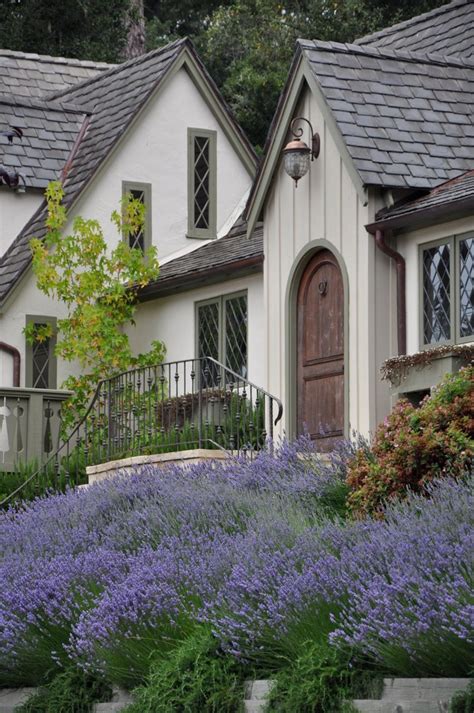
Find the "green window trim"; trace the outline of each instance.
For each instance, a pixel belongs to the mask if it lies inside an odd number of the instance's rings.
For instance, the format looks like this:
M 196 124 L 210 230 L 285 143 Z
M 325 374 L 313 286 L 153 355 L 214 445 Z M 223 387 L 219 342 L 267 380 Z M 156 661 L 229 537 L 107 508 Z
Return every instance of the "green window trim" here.
M 47 358 L 47 365 L 42 367 L 36 360 L 38 356 L 38 352 L 34 345 L 26 341 L 25 350 L 25 384 L 26 388 L 38 388 L 57 389 L 57 359 L 55 354 L 57 321 L 55 317 L 42 316 L 38 315 L 26 315 L 26 325 L 33 323 L 39 325 L 51 325 L 53 328 L 53 334 L 46 344 L 47 354 L 40 355 Z
M 193 128 L 188 128 L 188 224 L 187 237 L 192 238 L 210 239 L 216 238 L 217 232 L 217 131 Z
M 196 357 L 210 356 L 244 378 L 248 378 L 248 299 L 247 290 L 231 293 L 195 303 L 195 349 Z
M 128 193 L 131 193 L 134 197 L 142 200 L 145 206 L 145 221 L 142 233 L 136 236 L 132 235 L 128 236 L 130 247 L 138 247 L 144 251 L 152 245 L 152 188 L 150 183 L 146 183 L 127 181 L 122 181 L 122 198 Z M 123 235 L 124 241 L 127 236 Z
M 472 254 L 474 233 L 470 232 L 464 234 L 456 235 L 419 245 L 419 341 L 421 349 L 429 349 L 435 346 L 474 342 L 474 326 L 471 334 L 463 336 L 460 331 L 467 331 L 461 325 L 462 321 L 473 322 L 472 307 L 474 296 L 474 285 L 469 276 L 473 269 L 473 259 Z M 449 330 L 449 335 L 430 341 L 426 340 L 426 313 L 427 307 L 436 313 L 436 309 L 425 294 L 425 255 L 430 251 L 434 253 L 434 249 L 446 246 L 450 264 L 446 264 L 446 257 L 440 257 L 439 263 L 443 261 L 443 270 L 446 280 L 443 290 L 445 303 L 449 300 L 449 307 L 439 307 L 442 301 L 439 297 L 439 289 L 436 297 L 438 298 L 438 312 L 442 311 L 445 324 L 444 331 Z M 436 315 L 431 321 L 430 329 L 436 321 L 441 326 L 441 319 Z M 436 288 L 432 287 L 432 293 L 436 293 Z M 467 294 L 471 283 L 471 292 Z M 436 276 L 439 278 L 439 269 Z

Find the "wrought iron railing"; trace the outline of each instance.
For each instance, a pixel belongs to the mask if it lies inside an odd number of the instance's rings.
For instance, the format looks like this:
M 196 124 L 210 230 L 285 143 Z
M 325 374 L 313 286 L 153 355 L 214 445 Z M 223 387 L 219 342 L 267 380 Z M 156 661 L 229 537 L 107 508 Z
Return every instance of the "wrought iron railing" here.
M 237 455 L 245 453 L 250 458 L 273 437 L 273 429 L 282 417 L 283 408 L 280 400 L 210 357 L 204 357 L 138 368 L 100 381 L 85 415 L 69 436 L 49 458 L 17 488 L 0 502 L 0 507 L 22 496 L 22 490 L 34 484 L 39 493 L 47 486 L 57 489 L 86 482 L 86 466 L 138 455 L 173 452 L 199 448 L 227 450 Z

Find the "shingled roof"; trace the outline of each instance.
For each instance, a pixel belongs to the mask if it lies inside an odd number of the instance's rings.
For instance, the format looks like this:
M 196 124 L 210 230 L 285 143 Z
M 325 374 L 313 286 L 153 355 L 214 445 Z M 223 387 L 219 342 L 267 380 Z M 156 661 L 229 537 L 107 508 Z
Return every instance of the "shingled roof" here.
M 235 121 L 202 64 L 189 40 L 182 39 L 117 66 L 67 90 L 52 95 L 51 101 L 64 107 L 73 107 L 91 115 L 85 118 L 79 142 L 73 148 L 63 185 L 65 193 L 63 204 L 68 211 L 87 187 L 105 160 L 118 143 L 139 113 L 143 109 L 178 58 L 186 51 L 208 82 L 209 90 L 220 104 L 233 128 L 247 148 L 250 163 L 255 160 L 253 150 L 241 129 Z M 29 242 L 32 237 L 42 238 L 45 233 L 46 208 L 43 204 L 13 242 L 0 261 L 0 303 L 4 301 L 31 261 Z
M 65 192 L 64 205 L 69 209 L 88 184 L 112 148 L 126 131 L 132 121 L 168 71 L 186 43 L 183 39 L 111 69 L 77 86 L 71 91 L 55 95 L 54 101 L 84 107 L 84 111 L 92 110 L 88 126 L 77 148 L 68 174 L 63 184 Z M 0 303 L 4 300 L 31 261 L 29 242 L 32 237 L 44 237 L 45 230 L 46 207 L 44 203 L 23 229 L 0 260 Z
M 72 85 L 92 77 L 114 66 L 107 63 L 48 56 L 1 49 L 0 54 L 0 93 L 13 93 L 18 97 L 43 97 L 47 94 L 60 91 Z
M 207 285 L 253 273 L 262 271 L 264 258 L 263 251 L 263 227 L 260 223 L 256 228 L 250 240 L 246 238 L 246 225 L 239 220 L 226 236 L 209 242 L 184 255 L 173 259 L 161 266 L 158 280 L 149 284 L 139 292 L 139 301 L 145 301 L 190 289 L 205 283 Z
M 58 102 L 46 102 L 40 99 L 18 98 L 16 96 L 0 94 L 0 127 L 15 126 L 23 130 L 22 140 L 9 144 L 6 138 L 0 139 L 0 163 L 6 166 L 8 170 L 22 174 L 28 187 L 44 189 L 49 182 L 58 178 L 72 149 L 85 117 L 85 109 Z
M 430 188 L 473 167 L 474 159 L 474 60 L 413 53 L 394 52 L 390 50 L 335 43 L 300 40 L 300 46 L 334 116 L 356 168 L 365 184 L 389 187 L 414 188 Z
M 355 43 L 364 46 L 368 45 L 384 49 L 430 53 L 474 57 L 474 3 L 470 0 L 452 0 L 454 1 L 431 11 L 359 39 Z
M 458 218 L 468 214 L 472 214 L 474 207 L 474 170 L 471 170 L 454 179 L 441 184 L 426 194 L 415 199 L 396 203 L 391 207 L 380 210 L 376 216 L 376 222 L 369 227 L 378 227 L 385 230 L 402 228 L 406 226 L 415 227 L 419 224 L 425 224 L 430 220 L 448 219 L 452 217 Z

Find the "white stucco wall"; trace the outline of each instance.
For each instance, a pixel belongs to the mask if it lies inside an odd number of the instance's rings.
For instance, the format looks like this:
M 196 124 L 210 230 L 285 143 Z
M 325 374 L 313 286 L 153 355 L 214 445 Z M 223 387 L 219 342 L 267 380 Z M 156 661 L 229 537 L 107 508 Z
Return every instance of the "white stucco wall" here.
M 194 358 L 196 341 L 195 326 L 195 304 L 200 301 L 245 290 L 248 297 L 248 378 L 258 386 L 264 386 L 266 379 L 264 353 L 265 332 L 263 302 L 263 278 L 262 273 L 194 289 L 141 304 L 137 310 L 135 327 L 129 328 L 130 341 L 136 353 L 148 350 L 153 340 L 162 340 L 167 347 L 166 361 L 173 361 Z
M 122 191 L 122 181 L 152 183 L 152 230 L 153 242 L 158 248 L 159 258 L 169 258 L 173 253 L 203 245 L 202 240 L 187 239 L 187 188 L 188 182 L 187 127 L 217 130 L 217 231 L 226 223 L 249 189 L 251 177 L 212 111 L 184 67 L 171 77 L 159 94 L 155 96 L 102 167 L 99 173 L 73 209 L 71 219 L 76 215 L 99 220 L 111 247 L 119 238 L 110 220 L 111 211 L 118 209 Z M 0 314 L 0 339 L 18 348 L 22 354 L 21 385 L 25 384 L 25 341 L 23 333 L 26 314 L 61 317 L 65 312 L 63 306 L 49 299 L 36 289 L 33 275 L 30 270 L 18 286 Z M 4 200 L 4 193 L 0 190 L 0 242 L 4 227 L 13 238 L 24 225 L 41 200 L 41 195 L 28 192 L 22 195 L 10 194 Z M 172 297 L 167 299 L 167 307 L 161 321 L 165 322 L 163 339 L 170 342 L 171 353 L 176 360 L 193 355 L 186 342 L 186 355 L 180 349 L 180 345 L 176 343 L 176 329 L 183 311 L 183 296 L 176 300 L 176 315 Z M 10 358 L 0 357 L 0 386 L 10 384 Z M 58 362 L 58 386 L 70 372 L 78 371 L 69 365 Z M 158 323 L 158 318 L 150 318 L 150 323 Z M 150 315 L 154 309 L 151 302 L 148 308 Z
M 420 318 L 421 314 L 420 305 L 419 272 L 419 245 L 457 235 L 474 232 L 474 216 L 459 219 L 397 235 L 397 248 L 406 260 L 406 274 L 407 328 L 407 352 L 412 353 L 420 350 Z
M 394 275 L 388 258 L 376 250 L 373 239 L 363 227 L 373 219 L 374 199 L 369 193 L 367 206 L 360 197 L 340 153 L 336 142 L 316 100 L 307 88 L 295 115 L 307 117 L 321 137 L 321 155 L 311 165 L 310 172 L 296 186 L 280 164 L 267 197 L 264 213 L 266 341 L 267 390 L 283 398 L 285 406 L 284 428 L 291 434 L 294 426 L 288 421 L 290 389 L 296 389 L 296 383 L 287 384 L 288 364 L 287 335 L 287 292 L 292 271 L 299 262 L 298 256 L 311 241 L 326 240 L 341 255 L 348 277 L 348 352 L 345 369 L 348 386 L 348 427 L 368 435 L 391 408 L 388 387 L 379 380 L 379 369 L 382 361 L 393 354 L 395 349 L 396 325 L 392 302 L 395 296 Z M 289 314 L 289 320 L 296 316 Z
M 217 131 L 217 231 L 225 223 L 250 187 L 251 178 L 210 108 L 201 95 L 184 66 L 171 78 L 129 131 L 125 140 L 115 149 L 88 190 L 84 193 L 73 212 L 85 216 L 98 219 L 105 229 L 111 245 L 117 241 L 117 234 L 110 221 L 110 213 L 119 206 L 123 181 L 150 183 L 152 187 L 152 242 L 158 249 L 159 258 L 164 258 L 179 250 L 194 245 L 200 245 L 202 241 L 186 237 L 188 208 L 187 187 L 188 158 L 187 151 L 188 140 L 187 135 L 188 128 L 208 129 Z
M 42 191 L 29 189 L 24 193 L 19 193 L 7 188 L 0 188 L 0 257 L 4 254 L 14 239 L 42 202 Z

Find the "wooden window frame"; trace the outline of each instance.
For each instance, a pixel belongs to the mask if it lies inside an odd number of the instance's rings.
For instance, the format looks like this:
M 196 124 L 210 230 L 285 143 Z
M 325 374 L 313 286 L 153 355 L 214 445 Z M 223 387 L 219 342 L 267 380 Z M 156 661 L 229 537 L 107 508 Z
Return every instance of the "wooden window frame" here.
M 209 130 L 194 128 L 188 128 L 188 224 L 187 237 L 191 238 L 206 239 L 213 239 L 217 237 L 217 132 L 214 130 Z M 209 138 L 209 228 L 197 228 L 194 223 L 195 187 L 195 161 L 194 142 L 195 138 Z
M 421 350 L 433 349 L 440 346 L 474 342 L 474 334 L 466 337 L 460 337 L 460 330 L 460 243 L 464 240 L 474 237 L 474 233 L 471 231 L 467 233 L 453 235 L 433 241 L 420 244 L 418 254 L 419 268 L 418 272 L 419 278 L 419 342 Z M 449 290 L 450 300 L 450 317 L 451 339 L 426 344 L 424 340 L 424 301 L 423 278 L 423 256 L 424 250 L 448 244 L 450 248 L 450 286 Z
M 145 209 L 145 218 L 143 230 L 144 234 L 144 252 L 152 245 L 152 187 L 151 183 L 147 183 L 130 181 L 122 181 L 122 198 L 132 191 L 139 191 L 143 192 Z M 124 233 L 123 238 L 130 246 L 129 236 Z
M 53 333 L 49 341 L 48 388 L 49 389 L 57 389 L 57 358 L 55 354 L 56 339 L 57 321 L 55 317 L 36 315 L 26 315 L 26 326 L 32 323 L 37 324 L 47 324 L 53 326 Z M 25 388 L 43 388 L 45 387 L 33 387 L 33 345 L 26 340 L 25 353 Z
M 248 290 L 244 289 L 239 291 L 217 296 L 212 298 L 195 302 L 195 350 L 196 358 L 199 358 L 199 308 L 211 304 L 218 304 L 219 331 L 218 338 L 218 361 L 228 369 L 227 362 L 226 345 L 225 322 L 226 310 L 225 312 L 226 303 L 230 300 L 244 296 L 247 304 L 247 349 L 245 367 L 247 375 L 240 377 L 244 379 L 248 377 L 248 349 L 249 341 L 248 337 L 249 331 L 249 321 L 248 317 L 249 313 L 248 294 Z

